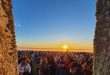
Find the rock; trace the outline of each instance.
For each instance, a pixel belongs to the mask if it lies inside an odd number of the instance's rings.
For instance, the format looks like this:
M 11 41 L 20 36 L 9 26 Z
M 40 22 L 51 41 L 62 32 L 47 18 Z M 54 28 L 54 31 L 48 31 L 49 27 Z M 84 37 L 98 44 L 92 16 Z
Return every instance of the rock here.
M 15 37 L 12 36 L 15 36 L 14 29 L 14 22 L 12 13 L 12 9 L 11 0 L 0 0 L 0 75 L 18 75 L 18 68 L 17 70 L 18 66 L 17 67 L 18 63 L 17 56 L 16 44 Z
M 97 0 L 96 11 L 96 16 L 97 20 L 96 25 L 95 37 L 94 42 L 94 50 L 95 54 L 94 63 L 94 75 L 109 75 L 110 73 L 110 0 Z

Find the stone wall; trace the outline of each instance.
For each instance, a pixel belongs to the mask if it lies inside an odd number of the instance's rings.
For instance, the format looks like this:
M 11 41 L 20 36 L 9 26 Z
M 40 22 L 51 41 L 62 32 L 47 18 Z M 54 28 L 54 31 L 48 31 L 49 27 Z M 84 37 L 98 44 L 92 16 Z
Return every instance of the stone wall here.
M 95 57 L 94 62 L 94 75 L 110 75 L 110 0 L 97 0 L 96 9 L 96 20 L 97 18 L 96 27 L 95 35 L 94 44 Z
M 12 13 L 12 9 L 11 0 L 0 0 L 0 75 L 18 75 L 17 66 L 17 57 L 16 44 L 15 37 L 14 26 L 14 22 Z

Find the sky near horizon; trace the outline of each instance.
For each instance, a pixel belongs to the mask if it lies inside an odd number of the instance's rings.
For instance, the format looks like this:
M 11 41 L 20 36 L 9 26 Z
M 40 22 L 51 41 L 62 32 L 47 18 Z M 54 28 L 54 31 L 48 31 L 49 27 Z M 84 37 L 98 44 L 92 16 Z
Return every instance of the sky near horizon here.
M 93 45 L 93 41 L 95 28 L 95 23 L 96 21 L 95 16 L 95 12 L 96 0 L 14 0 L 12 1 L 13 5 L 13 10 L 15 25 L 16 37 L 17 41 L 17 45 L 18 47 L 37 48 L 45 48 L 43 47 L 52 48 L 58 48 L 65 44 L 69 45 L 70 48 L 81 48 L 92 49 Z

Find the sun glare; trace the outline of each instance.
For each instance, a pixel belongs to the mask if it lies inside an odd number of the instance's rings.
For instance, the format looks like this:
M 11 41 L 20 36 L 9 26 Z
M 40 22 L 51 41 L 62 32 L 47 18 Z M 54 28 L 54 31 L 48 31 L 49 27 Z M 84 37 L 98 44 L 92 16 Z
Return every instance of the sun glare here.
M 64 44 L 66 45 L 63 45 L 63 47 L 64 49 L 68 49 L 68 45 Z

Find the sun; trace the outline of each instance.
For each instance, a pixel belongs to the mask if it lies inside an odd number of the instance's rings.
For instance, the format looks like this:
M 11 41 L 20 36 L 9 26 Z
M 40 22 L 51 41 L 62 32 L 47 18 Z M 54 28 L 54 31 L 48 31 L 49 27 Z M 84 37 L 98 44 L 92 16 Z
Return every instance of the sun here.
M 68 49 L 68 45 L 64 44 L 66 45 L 63 45 L 63 47 L 64 49 Z

